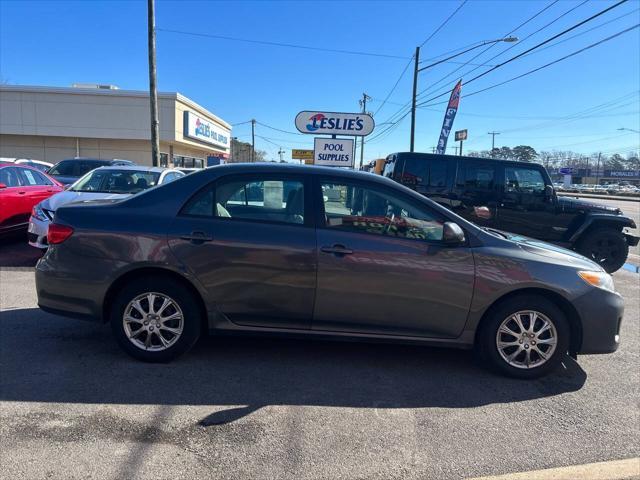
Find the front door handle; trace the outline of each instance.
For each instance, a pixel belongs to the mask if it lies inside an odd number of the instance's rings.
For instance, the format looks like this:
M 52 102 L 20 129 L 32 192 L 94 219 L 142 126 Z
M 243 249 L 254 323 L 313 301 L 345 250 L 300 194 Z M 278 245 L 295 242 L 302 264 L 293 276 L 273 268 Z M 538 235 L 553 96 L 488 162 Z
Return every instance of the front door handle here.
M 321 251 L 325 253 L 332 253 L 338 255 L 353 254 L 353 250 L 349 249 L 342 245 L 336 244 L 330 247 L 326 246 L 321 247 Z
M 183 240 L 187 240 L 194 244 L 203 244 L 201 243 L 212 241 L 213 237 L 208 235 L 201 231 L 194 231 L 189 234 L 184 234 L 179 237 Z

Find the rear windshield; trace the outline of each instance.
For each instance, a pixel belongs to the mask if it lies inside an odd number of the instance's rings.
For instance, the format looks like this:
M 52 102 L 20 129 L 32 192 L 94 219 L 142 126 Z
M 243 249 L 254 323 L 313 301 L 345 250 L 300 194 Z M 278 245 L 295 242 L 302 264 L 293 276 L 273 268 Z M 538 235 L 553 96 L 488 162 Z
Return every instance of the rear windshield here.
M 65 160 L 52 167 L 49 172 L 51 175 L 55 175 L 75 177 L 79 177 L 98 167 L 109 165 L 109 161 L 91 160 L 93 161 L 81 160 L 77 160 Z
M 70 188 L 71 191 L 80 192 L 127 194 L 134 194 L 157 185 L 161 173 L 156 172 L 129 170 L 112 170 L 101 169 L 94 170 L 78 181 Z

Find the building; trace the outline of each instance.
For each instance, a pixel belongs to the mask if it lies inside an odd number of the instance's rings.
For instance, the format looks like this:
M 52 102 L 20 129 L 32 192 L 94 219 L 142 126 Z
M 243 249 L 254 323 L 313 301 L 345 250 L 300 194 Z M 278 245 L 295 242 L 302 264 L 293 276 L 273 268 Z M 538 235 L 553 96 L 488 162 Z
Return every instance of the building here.
M 67 158 L 80 157 L 129 159 L 141 165 L 151 165 L 150 120 L 149 92 L 120 90 L 113 86 L 97 85 L 85 85 L 70 87 L 48 87 L 0 85 L 0 157 L 32 158 L 54 163 Z M 161 166 L 202 167 L 229 158 L 231 142 L 231 126 L 198 104 L 179 93 L 158 93 L 158 99 Z

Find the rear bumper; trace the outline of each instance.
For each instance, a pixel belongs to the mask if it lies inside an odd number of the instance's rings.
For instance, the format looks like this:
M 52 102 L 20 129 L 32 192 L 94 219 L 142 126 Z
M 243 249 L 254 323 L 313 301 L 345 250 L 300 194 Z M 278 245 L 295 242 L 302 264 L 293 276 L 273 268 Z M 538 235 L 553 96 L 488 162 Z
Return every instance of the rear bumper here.
M 576 308 L 581 319 L 582 327 L 582 344 L 576 353 L 583 354 L 601 354 L 615 352 L 619 345 L 619 334 L 624 311 L 624 300 L 619 294 L 595 288 L 572 302 Z
M 60 315 L 99 322 L 103 321 L 103 302 L 109 284 L 95 277 L 96 270 L 94 265 L 86 265 L 72 264 L 69 270 L 56 263 L 57 268 L 53 268 L 48 258 L 51 252 L 50 251 L 37 263 L 35 271 L 36 290 L 38 299 L 38 305 L 42 310 Z

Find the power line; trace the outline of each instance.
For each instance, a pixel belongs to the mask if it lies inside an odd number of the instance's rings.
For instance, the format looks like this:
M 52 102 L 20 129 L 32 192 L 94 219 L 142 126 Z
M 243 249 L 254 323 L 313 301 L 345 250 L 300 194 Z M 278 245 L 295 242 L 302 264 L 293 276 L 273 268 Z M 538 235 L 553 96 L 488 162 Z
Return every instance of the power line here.
M 455 11 L 450 14 L 440 25 L 440 26 L 425 39 L 420 46 L 421 48 L 442 29 L 458 12 L 467 2 L 469 0 L 463 0 L 461 4 L 457 7 Z
M 495 55 L 486 61 L 489 62 L 505 54 L 512 49 L 520 45 L 527 40 L 533 36 L 544 30 L 575 10 L 586 4 L 590 0 L 586 0 L 564 12 L 533 32 L 529 34 L 518 42 L 513 44 L 504 50 Z M 469 74 L 475 71 L 480 67 L 477 66 L 460 75 L 461 77 L 465 77 Z M 430 88 L 435 89 L 435 84 Z
M 512 34 L 536 18 L 557 3 L 560 0 L 555 0 L 546 6 L 504 35 L 502 36 L 506 37 Z M 443 80 L 450 77 L 452 74 L 458 71 L 466 65 L 480 56 L 493 47 L 498 43 L 492 43 L 486 48 L 459 67 L 455 69 L 435 83 L 432 87 L 434 86 L 438 84 Z M 407 102 L 397 111 L 387 119 L 387 122 L 393 123 L 392 120 L 398 115 L 402 114 L 403 110 L 411 105 L 411 102 Z M 426 92 L 430 87 L 422 91 L 418 96 L 419 96 Z
M 413 62 L 413 58 L 415 57 L 411 57 L 411 58 L 402 71 L 399 77 L 387 95 L 382 103 L 376 110 L 373 114 L 374 116 L 382 109 L 389 99 L 397 87 L 399 83 L 408 69 L 408 68 Z
M 288 134 L 297 135 L 304 135 L 303 133 L 290 131 L 281 129 L 265 124 L 261 122 L 257 121 L 256 123 L 264 127 L 277 131 Z
M 504 81 L 470 93 L 463 96 L 468 97 L 506 84 L 531 74 L 558 63 L 581 53 L 585 51 L 600 45 L 620 36 L 630 31 L 640 27 L 640 24 L 633 26 L 585 47 L 539 67 L 533 69 Z
M 419 97 L 428 91 L 434 89 L 445 80 L 449 78 L 454 74 L 462 69 L 463 67 L 482 55 L 497 45 L 497 43 L 492 43 L 475 55 L 470 60 L 459 67 L 453 70 L 437 81 L 433 83 L 418 94 Z M 544 7 L 536 13 L 521 23 L 503 36 L 506 37 L 514 33 L 524 26 L 532 21 L 554 5 L 559 2 L 559 0 L 555 0 Z
M 477 75 L 464 83 L 465 86 L 479 79 L 501 67 L 512 62 L 534 50 L 587 23 L 615 8 L 627 2 L 629 0 L 622 0 L 617 3 L 568 28 L 557 34 L 543 41 L 513 57 Z M 445 95 L 449 94 L 449 90 L 442 93 L 422 102 L 421 105 L 424 105 L 432 101 Z
M 333 53 L 353 55 L 377 57 L 397 59 L 407 59 L 410 57 L 378 53 L 337 49 L 330 49 L 326 48 L 295 44 L 243 38 L 221 35 L 217 35 L 170 29 L 160 28 L 156 28 L 157 31 L 193 36 L 210 38 L 247 43 L 281 47 L 301 49 Z
M 628 16 L 639 11 L 640 11 L 640 8 L 638 8 L 607 21 L 593 27 L 584 31 L 571 36 L 542 48 L 524 55 L 529 56 L 535 54 L 571 40 L 578 37 L 582 36 L 590 32 L 612 23 L 620 19 Z

